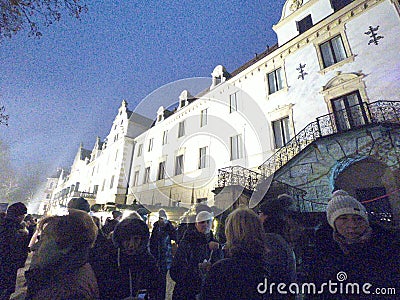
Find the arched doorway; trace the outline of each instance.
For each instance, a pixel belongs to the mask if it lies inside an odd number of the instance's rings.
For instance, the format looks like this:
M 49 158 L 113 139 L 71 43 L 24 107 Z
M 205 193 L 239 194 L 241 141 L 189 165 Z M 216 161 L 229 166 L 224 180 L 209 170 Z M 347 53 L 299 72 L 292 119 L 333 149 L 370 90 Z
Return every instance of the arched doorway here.
M 370 157 L 356 161 L 345 168 L 334 179 L 334 189 L 343 189 L 360 201 L 368 201 L 364 203 L 370 215 L 371 219 L 375 221 L 391 221 L 393 216 L 392 207 L 389 192 L 396 188 L 391 185 L 392 171 L 385 164 Z

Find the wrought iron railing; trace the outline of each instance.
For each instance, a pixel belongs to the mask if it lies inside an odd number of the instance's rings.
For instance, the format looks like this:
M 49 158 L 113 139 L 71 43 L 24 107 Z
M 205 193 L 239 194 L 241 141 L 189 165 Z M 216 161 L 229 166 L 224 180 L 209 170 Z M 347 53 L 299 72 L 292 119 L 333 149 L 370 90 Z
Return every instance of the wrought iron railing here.
M 217 187 L 222 188 L 230 186 L 238 185 L 246 189 L 250 192 L 254 192 L 257 188 L 263 177 L 260 173 L 252 171 L 243 167 L 237 166 L 231 166 L 233 167 L 228 167 L 218 170 L 218 182 Z M 276 180 L 272 180 L 270 187 L 264 192 L 272 194 L 269 196 L 275 197 L 280 194 L 285 193 L 293 196 L 295 200 L 295 205 L 297 210 L 300 210 L 304 208 L 304 197 L 306 193 L 304 190 Z
M 264 176 L 269 176 L 284 165 L 302 150 L 319 138 L 357 128 L 370 124 L 400 123 L 400 101 L 377 101 L 369 104 L 364 103 L 348 107 L 323 116 L 319 117 L 313 122 L 308 125 L 263 163 L 259 168 Z
M 251 191 L 255 189 L 258 183 L 262 176 L 261 174 L 250 170 L 240 166 L 234 166 L 230 167 L 223 168 L 218 170 L 218 178 L 217 187 L 223 188 L 227 186 L 238 185 L 243 187 Z
M 66 199 L 70 199 L 76 197 L 80 197 L 92 199 L 95 199 L 97 195 L 97 193 L 84 192 L 78 191 L 74 191 L 71 193 L 72 192 L 65 193 L 61 193 L 58 195 L 56 195 L 55 199 L 62 199 L 60 200 Z

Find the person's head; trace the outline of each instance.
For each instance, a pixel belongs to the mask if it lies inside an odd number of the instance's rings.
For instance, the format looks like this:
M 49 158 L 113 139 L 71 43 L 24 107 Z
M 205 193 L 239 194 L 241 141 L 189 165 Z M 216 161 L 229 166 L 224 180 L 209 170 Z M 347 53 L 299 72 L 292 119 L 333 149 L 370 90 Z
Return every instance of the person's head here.
M 132 211 L 129 215 L 124 218 L 127 219 L 138 219 L 143 221 L 143 219 L 141 215 L 136 211 Z
M 198 232 L 205 234 L 207 234 L 210 232 L 212 224 L 213 216 L 210 212 L 206 211 L 201 211 L 196 215 L 195 226 Z
M 67 206 L 69 210 L 70 209 L 81 210 L 81 211 L 90 212 L 90 206 L 88 201 L 82 197 L 78 197 L 80 198 L 73 198 L 69 201 Z
M 147 226 L 143 220 L 135 218 L 128 218 L 123 220 L 116 226 L 112 236 L 113 242 L 116 247 L 121 249 L 124 253 L 131 256 L 141 254 L 147 251 L 148 244 L 150 235 L 149 230 Z
M 74 253 L 78 253 L 78 255 L 83 255 L 93 246 L 97 236 L 98 229 L 93 220 L 87 213 L 79 210 L 71 209 L 68 215 L 58 216 L 52 216 L 44 219 L 40 222 L 39 227 L 42 231 L 41 238 L 41 243 L 38 250 L 38 260 L 35 261 L 35 264 L 40 264 L 42 267 L 56 262 L 63 256 L 73 255 Z
M 113 219 L 120 220 L 122 218 L 123 214 L 121 211 L 115 210 L 113 211 L 112 212 Z
M 164 223 L 168 218 L 167 217 L 166 211 L 164 209 L 160 209 L 158 212 L 158 215 L 160 223 Z
M 9 206 L 8 205 L 6 216 L 6 218 L 15 220 L 16 221 L 20 223 L 23 221 L 27 212 L 27 208 L 25 204 L 21 202 L 16 202 Z
M 275 219 L 275 218 L 284 216 L 288 212 L 289 208 L 293 203 L 293 199 L 290 195 L 284 194 L 282 194 L 275 198 L 268 198 L 264 199 L 263 203 L 259 206 L 258 214 L 261 221 L 263 223 L 268 219 L 270 218 Z
M 332 197 L 328 204 L 326 212 L 329 225 L 342 236 L 348 239 L 356 239 L 362 235 L 363 235 L 369 226 L 368 214 L 365 207 L 360 202 L 343 190 L 337 190 L 332 195 Z
M 27 214 L 24 219 L 24 222 L 28 225 L 26 226 L 31 226 L 31 225 L 33 226 L 37 224 L 37 220 L 32 216 L 33 215 Z
M 225 223 L 225 233 L 227 241 L 226 247 L 230 254 L 241 253 L 245 252 L 255 254 L 264 254 L 266 249 L 265 238 L 265 233 L 261 221 L 255 212 L 248 208 L 243 207 L 239 207 L 229 214 Z

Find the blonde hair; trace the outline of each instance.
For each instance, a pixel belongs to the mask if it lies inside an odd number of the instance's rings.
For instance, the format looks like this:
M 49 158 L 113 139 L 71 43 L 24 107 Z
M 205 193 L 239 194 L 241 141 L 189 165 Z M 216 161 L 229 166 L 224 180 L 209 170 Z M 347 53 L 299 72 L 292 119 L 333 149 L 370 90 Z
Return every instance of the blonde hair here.
M 226 248 L 231 255 L 242 253 L 246 253 L 254 255 L 258 255 L 262 256 L 269 251 L 266 246 L 265 237 L 265 233 L 261 222 L 255 212 L 245 207 L 240 207 L 229 214 L 225 224 L 225 233 L 227 240 Z

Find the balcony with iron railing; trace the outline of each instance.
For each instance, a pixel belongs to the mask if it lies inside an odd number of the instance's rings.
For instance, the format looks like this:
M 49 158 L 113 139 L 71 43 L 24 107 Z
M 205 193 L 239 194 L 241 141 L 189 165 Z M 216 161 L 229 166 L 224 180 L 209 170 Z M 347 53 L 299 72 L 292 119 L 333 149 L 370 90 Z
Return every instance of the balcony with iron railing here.
M 251 193 L 257 190 L 258 184 L 262 183 L 263 175 L 259 173 L 240 166 L 232 166 L 224 168 L 218 170 L 218 177 L 217 188 L 223 188 L 231 186 L 239 186 L 245 189 Z M 297 202 L 298 210 L 301 206 L 301 200 L 305 195 L 307 193 L 303 190 L 282 182 L 276 180 L 272 180 L 269 187 L 265 192 L 268 192 L 270 196 L 277 196 L 280 194 L 286 193 L 292 195 Z
M 259 167 L 263 175 L 267 177 L 274 173 L 309 145 L 313 142 L 322 137 L 344 132 L 362 127 L 367 125 L 376 124 L 400 124 L 400 101 L 377 101 L 370 103 L 363 103 L 346 107 L 333 113 L 327 114 L 317 118 L 314 122 L 310 123 L 283 146 L 279 149 Z
M 252 192 L 256 187 L 258 183 L 262 176 L 261 174 L 240 166 L 234 166 L 230 167 L 223 168 L 218 170 L 218 177 L 217 188 L 222 188 L 228 186 L 238 185 Z

